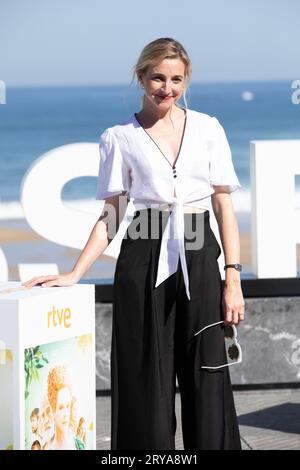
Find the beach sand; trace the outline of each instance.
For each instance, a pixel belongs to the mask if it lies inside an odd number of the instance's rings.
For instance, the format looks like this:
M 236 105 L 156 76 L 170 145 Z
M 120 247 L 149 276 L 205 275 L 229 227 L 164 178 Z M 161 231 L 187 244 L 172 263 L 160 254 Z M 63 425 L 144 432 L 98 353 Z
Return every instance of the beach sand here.
M 81 251 L 54 243 L 45 239 L 32 230 L 26 220 L 22 219 L 14 220 L 0 220 L 0 248 L 2 249 L 8 265 L 8 270 L 9 280 L 19 280 L 19 270 L 18 265 L 22 263 L 52 263 L 57 264 L 60 273 L 71 271 Z M 85 274 L 83 278 L 107 279 L 109 280 L 113 278 L 115 269 L 115 260 L 108 256 L 102 255 Z
M 17 229 L 5 228 L 1 227 L 0 230 L 0 244 L 2 244 L 21 243 L 26 241 L 41 240 L 42 238 L 37 233 L 30 229 Z

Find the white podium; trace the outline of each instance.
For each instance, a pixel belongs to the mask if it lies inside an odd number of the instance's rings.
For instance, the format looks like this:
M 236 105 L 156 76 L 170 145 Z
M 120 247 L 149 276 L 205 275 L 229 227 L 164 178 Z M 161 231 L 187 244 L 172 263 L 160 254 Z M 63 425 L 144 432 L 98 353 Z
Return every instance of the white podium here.
M 79 284 L 69 287 L 54 287 L 46 288 L 37 286 L 27 289 L 18 282 L 0 282 L 0 449 L 30 449 L 35 450 L 68 449 L 96 449 L 96 444 L 95 353 L 95 297 L 94 284 Z

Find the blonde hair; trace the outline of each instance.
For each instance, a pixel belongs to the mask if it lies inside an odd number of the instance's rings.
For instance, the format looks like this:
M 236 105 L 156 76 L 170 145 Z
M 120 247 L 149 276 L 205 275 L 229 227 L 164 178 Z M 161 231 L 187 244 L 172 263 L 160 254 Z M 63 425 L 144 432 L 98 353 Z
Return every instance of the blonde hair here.
M 190 59 L 184 47 L 177 41 L 172 38 L 160 38 L 151 42 L 144 47 L 133 69 L 133 82 L 136 76 L 139 85 L 141 75 L 144 74 L 149 66 L 151 67 L 155 66 L 163 60 L 167 58 L 172 59 L 179 59 L 185 64 L 185 75 L 184 79 L 186 87 L 188 85 L 191 79 L 192 71 L 192 67 Z M 183 98 L 186 108 L 187 106 L 185 92 L 186 90 L 183 91 Z
M 52 409 L 54 411 L 56 410 L 57 400 L 57 395 L 59 391 L 63 388 L 67 387 L 71 392 L 69 376 L 68 375 L 66 366 L 62 365 L 58 365 L 50 370 L 48 376 L 48 399 Z

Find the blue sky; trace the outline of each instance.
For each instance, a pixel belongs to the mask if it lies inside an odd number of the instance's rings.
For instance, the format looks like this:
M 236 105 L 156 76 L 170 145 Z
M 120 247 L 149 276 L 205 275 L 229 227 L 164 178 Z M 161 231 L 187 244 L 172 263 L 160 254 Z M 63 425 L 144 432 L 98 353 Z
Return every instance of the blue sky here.
M 94 0 L 0 0 L 0 80 L 4 80 L 7 86 L 20 85 L 80 85 L 129 84 L 133 67 L 144 45 L 159 37 L 173 37 L 182 43 L 189 54 L 193 65 L 193 82 L 209 82 L 267 80 L 292 80 L 300 78 L 299 35 L 300 1 L 296 0 L 164 0 L 143 2 L 139 0 L 118 1 Z

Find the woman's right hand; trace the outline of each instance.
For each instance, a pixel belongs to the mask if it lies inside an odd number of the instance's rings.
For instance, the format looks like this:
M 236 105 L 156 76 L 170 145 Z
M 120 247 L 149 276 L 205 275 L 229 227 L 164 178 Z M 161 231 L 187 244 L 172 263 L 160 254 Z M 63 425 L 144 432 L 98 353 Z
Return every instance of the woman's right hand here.
M 54 275 L 50 275 L 35 277 L 22 283 L 22 285 L 29 288 L 39 284 L 43 287 L 49 287 L 56 286 L 63 287 L 70 286 L 77 283 L 80 278 L 73 272 L 68 273 Z

